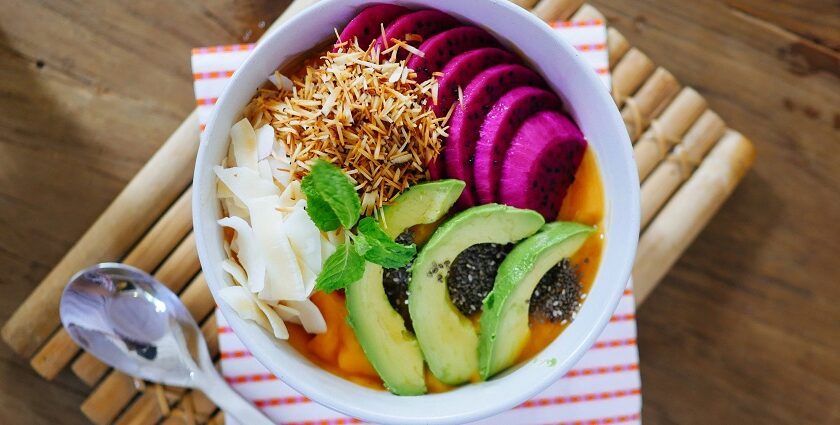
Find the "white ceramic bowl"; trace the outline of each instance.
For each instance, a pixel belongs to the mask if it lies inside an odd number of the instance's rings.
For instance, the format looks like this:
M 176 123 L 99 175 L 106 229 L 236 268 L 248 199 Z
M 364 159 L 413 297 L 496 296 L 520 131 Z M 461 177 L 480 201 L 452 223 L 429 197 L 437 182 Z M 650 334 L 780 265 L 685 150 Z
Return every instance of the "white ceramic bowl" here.
M 392 2 L 414 8 L 433 7 L 488 30 L 528 60 L 562 98 L 596 153 L 602 175 L 607 203 L 606 220 L 606 242 L 600 269 L 593 286 L 575 321 L 536 358 L 486 382 L 464 386 L 447 393 L 408 397 L 401 397 L 363 387 L 333 375 L 313 364 L 284 342 L 277 340 L 255 324 L 244 321 L 221 303 L 222 311 L 235 332 L 257 359 L 284 382 L 318 403 L 363 420 L 377 423 L 424 424 L 464 423 L 487 417 L 518 405 L 550 385 L 567 372 L 594 342 L 614 311 L 629 278 L 639 231 L 639 184 L 630 141 L 620 115 L 602 82 L 571 46 L 560 39 L 549 26 L 523 9 L 505 0 L 398 0 Z M 385 0 L 323 0 L 285 24 L 264 39 L 233 77 L 217 103 L 198 154 L 194 179 L 193 219 L 198 252 L 205 276 L 215 298 L 219 289 L 232 283 L 219 267 L 225 256 L 222 245 L 222 231 L 216 223 L 220 216 L 212 167 L 221 162 L 227 151 L 229 131 L 257 89 L 277 67 L 335 35 L 332 28 L 341 28 L 364 6 Z

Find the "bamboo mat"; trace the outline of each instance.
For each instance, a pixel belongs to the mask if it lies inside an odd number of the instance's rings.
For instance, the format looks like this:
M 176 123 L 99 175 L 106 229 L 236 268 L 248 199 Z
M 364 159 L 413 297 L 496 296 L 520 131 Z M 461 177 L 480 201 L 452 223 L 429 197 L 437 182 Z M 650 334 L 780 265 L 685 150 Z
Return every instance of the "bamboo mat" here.
M 213 310 L 215 305 L 200 270 L 192 231 L 190 206 L 192 169 L 199 138 L 197 114 L 192 112 L 91 227 L 23 303 L 1 330 L 4 341 L 20 355 L 30 359 L 31 366 L 46 379 L 51 379 L 67 367 L 92 389 L 80 409 L 96 424 L 166 424 L 221 423 L 223 415 L 201 392 L 144 383 L 111 369 L 77 347 L 60 325 L 57 306 L 66 280 L 79 269 L 101 261 L 121 261 L 151 272 L 180 296 L 201 326 L 213 357 L 219 356 Z M 723 204 L 751 165 L 755 154 L 752 144 L 738 132 L 728 128 L 719 116 L 708 108 L 704 99 L 692 88 L 682 86 L 670 72 L 658 66 L 611 27 L 607 36 L 613 95 L 632 138 L 641 180 L 642 231 L 633 272 L 636 303 L 641 304 Z M 595 8 L 578 0 L 511 0 L 547 21 L 605 18 Z M 295 0 L 275 23 L 283 22 L 317 0 Z

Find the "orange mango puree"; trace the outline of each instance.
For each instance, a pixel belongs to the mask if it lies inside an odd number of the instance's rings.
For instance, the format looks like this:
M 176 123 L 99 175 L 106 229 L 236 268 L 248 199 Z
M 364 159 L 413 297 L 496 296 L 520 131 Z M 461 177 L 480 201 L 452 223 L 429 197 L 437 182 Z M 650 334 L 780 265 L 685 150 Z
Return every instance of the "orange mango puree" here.
M 330 294 L 317 292 L 312 295 L 312 300 L 324 315 L 327 325 L 326 334 L 308 335 L 299 325 L 289 324 L 290 344 L 306 357 L 326 370 L 339 376 L 370 388 L 383 389 L 382 382 L 366 357 L 352 330 L 345 320 L 347 315 L 343 293 L 337 291 Z M 589 238 L 571 260 L 579 269 L 584 292 L 589 290 L 597 272 L 604 240 L 603 226 L 604 206 L 603 188 L 595 156 L 591 149 L 587 149 L 575 179 L 564 200 L 558 219 L 565 221 L 574 221 L 598 226 L 598 233 Z M 532 320 L 530 338 L 519 360 L 526 361 L 550 344 L 568 325 Z M 426 380 L 429 391 L 433 393 L 444 392 L 454 388 L 440 382 L 427 369 Z M 415 230 L 418 244 L 422 244 L 433 231 L 435 226 L 425 225 Z
M 376 389 L 384 389 L 380 378 L 369 362 L 355 336 L 352 329 L 346 321 L 347 312 L 343 293 L 337 291 L 332 293 L 314 292 L 311 298 L 323 314 L 327 327 L 327 332 L 320 334 L 308 334 L 301 326 L 293 324 L 287 324 L 290 336 L 289 343 L 300 353 L 327 371 L 364 386 Z

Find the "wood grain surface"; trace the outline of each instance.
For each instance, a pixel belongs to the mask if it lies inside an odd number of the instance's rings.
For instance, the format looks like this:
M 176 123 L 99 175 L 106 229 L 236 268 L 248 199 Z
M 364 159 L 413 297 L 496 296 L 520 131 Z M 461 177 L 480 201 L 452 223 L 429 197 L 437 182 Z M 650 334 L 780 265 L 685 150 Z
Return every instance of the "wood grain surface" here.
M 593 0 L 612 25 L 657 64 L 671 71 L 683 84 L 696 88 L 727 123 L 752 139 L 759 151 L 756 164 L 732 197 L 644 305 L 638 316 L 644 399 L 643 420 L 648 423 L 840 423 L 840 310 L 835 303 L 840 297 L 840 224 L 840 53 L 840 5 L 834 0 L 782 0 L 769 7 L 759 0 L 708 0 L 696 3 L 679 0 Z M 0 159 L 0 290 L 0 323 L 8 317 L 194 107 L 188 54 L 194 46 L 253 41 L 288 2 L 280 0 L 215 0 L 195 2 L 89 0 L 85 2 L 0 0 Z M 0 343 L 0 424 L 87 424 L 79 409 L 87 388 L 65 371 L 53 382 L 44 381 L 21 359 Z

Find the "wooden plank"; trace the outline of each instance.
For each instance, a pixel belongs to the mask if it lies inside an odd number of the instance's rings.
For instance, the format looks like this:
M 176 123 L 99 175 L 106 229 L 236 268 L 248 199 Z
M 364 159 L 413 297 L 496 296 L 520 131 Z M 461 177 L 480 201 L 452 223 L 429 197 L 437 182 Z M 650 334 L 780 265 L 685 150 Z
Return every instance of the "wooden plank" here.
M 833 0 L 817 0 L 811 1 L 805 6 L 802 1 L 790 0 L 776 0 L 769 6 L 766 1 L 758 0 L 724 0 L 730 7 L 777 26 L 822 45 L 835 50 L 840 49 L 840 3 Z
M 183 190 L 191 179 L 191 170 L 198 144 L 197 116 L 193 113 L 169 139 L 178 143 L 165 144 L 126 187 L 91 228 L 74 246 L 16 311 L 2 329 L 2 335 L 5 342 L 22 356 L 29 357 L 59 325 L 58 304 L 65 283 L 72 274 L 90 264 L 92 257 L 95 261 L 105 261 L 119 258 L 160 215 L 165 209 Z
M 834 337 L 840 313 L 830 300 L 840 298 L 840 264 L 833 253 L 840 252 L 840 231 L 836 224 L 840 209 L 840 156 L 836 155 L 840 117 L 838 75 L 811 54 L 813 42 L 729 8 L 722 1 L 688 2 L 669 0 L 598 0 L 593 2 L 632 44 L 700 93 L 729 126 L 738 129 L 756 143 L 757 161 L 735 192 L 645 302 L 638 318 L 644 398 L 643 423 L 836 423 L 840 417 L 833 400 L 840 399 L 840 364 L 836 360 L 840 342 Z M 815 2 L 804 1 L 800 8 L 806 10 Z
M 564 20 L 570 17 L 584 2 L 584 0 L 542 0 L 533 7 L 532 11 L 536 16 L 545 21 L 550 23 L 559 20 Z

